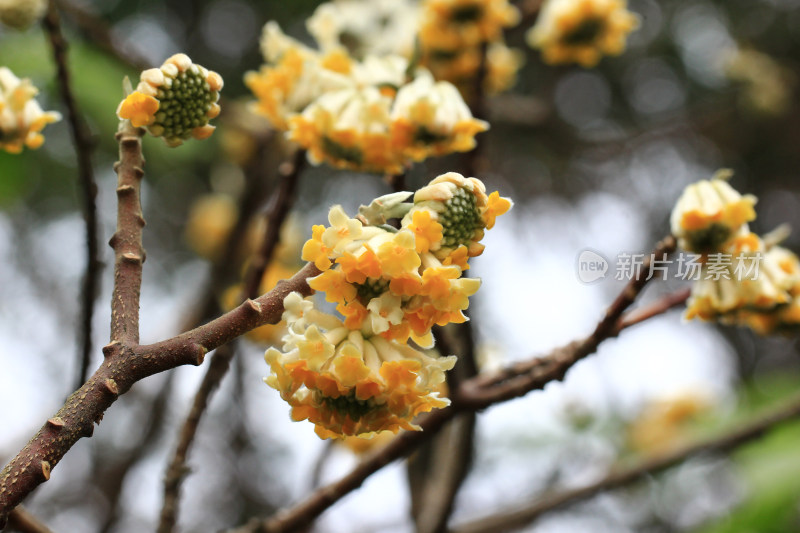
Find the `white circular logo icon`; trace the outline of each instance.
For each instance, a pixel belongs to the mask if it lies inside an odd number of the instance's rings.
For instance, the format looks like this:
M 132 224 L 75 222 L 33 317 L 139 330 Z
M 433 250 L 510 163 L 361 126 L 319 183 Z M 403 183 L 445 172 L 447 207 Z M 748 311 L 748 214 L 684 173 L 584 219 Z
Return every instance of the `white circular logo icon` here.
M 605 278 L 607 272 L 609 267 L 609 263 L 603 256 L 596 252 L 591 250 L 584 250 L 578 255 L 576 267 L 578 279 L 584 283 L 592 283 Z

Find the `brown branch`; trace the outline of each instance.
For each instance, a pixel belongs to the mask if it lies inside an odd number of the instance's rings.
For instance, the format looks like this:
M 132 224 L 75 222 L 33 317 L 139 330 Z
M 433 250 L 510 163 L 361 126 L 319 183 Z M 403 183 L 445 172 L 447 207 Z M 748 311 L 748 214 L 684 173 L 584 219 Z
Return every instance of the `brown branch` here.
M 208 323 L 176 337 L 151 345 L 138 345 L 138 309 L 144 251 L 140 242 L 143 224 L 139 194 L 142 175 L 141 131 L 124 120 L 117 136 L 120 146 L 120 160 L 115 167 L 118 173 L 118 220 L 117 231 L 110 241 L 116 257 L 112 312 L 111 342 L 102 349 L 106 360 L 85 384 L 68 398 L 62 407 L 39 431 L 0 473 L 0 527 L 4 526 L 11 511 L 36 487 L 49 479 L 51 470 L 80 438 L 92 435 L 94 426 L 120 394 L 127 392 L 134 383 L 151 375 L 185 364 L 201 365 L 206 353 L 261 325 L 278 322 L 283 311 L 283 299 L 293 290 L 307 296 L 312 293 L 305 279 L 321 272 L 310 263 L 289 280 L 284 280 L 268 293 L 254 300 L 247 300 L 235 309 Z
M 49 478 L 50 471 L 80 438 L 92 436 L 94 424 L 100 422 L 104 413 L 119 396 L 128 391 L 133 384 L 149 376 L 186 364 L 200 365 L 206 353 L 261 325 L 279 322 L 283 309 L 283 300 L 291 292 L 296 291 L 306 296 L 313 292 L 305 280 L 321 273 L 311 262 L 293 277 L 278 284 L 275 289 L 255 300 L 248 300 L 233 310 L 206 324 L 186 333 L 158 343 L 132 347 L 113 342 L 103 348 L 106 358 L 101 366 L 83 386 L 69 397 L 64 405 L 39 431 L 0 473 L 0 525 L 11 510 L 17 505 L 34 489 Z
M 213 393 L 217 388 L 228 369 L 235 350 L 233 344 L 226 344 L 217 349 L 206 373 L 195 395 L 191 409 L 180 431 L 177 447 L 166 472 L 164 483 L 164 499 L 161 511 L 159 524 L 157 528 L 158 533 L 167 533 L 172 531 L 176 525 L 178 513 L 180 489 L 183 480 L 189 471 L 186 462 L 189 450 L 196 434 L 199 424 Z
M 532 26 L 537 21 L 538 17 L 543 0 L 521 0 L 513 3 L 519 8 L 521 15 L 520 26 Z
M 141 142 L 144 130 L 140 128 L 135 128 L 126 120 L 122 120 L 116 137 L 119 143 L 119 162 L 114 165 L 118 176 L 118 185 L 116 190 L 118 201 L 117 228 L 109 243 L 115 254 L 114 285 L 111 304 L 111 342 L 137 345 L 139 340 L 139 304 L 142 275 L 142 267 L 145 260 L 145 254 L 142 244 L 142 230 L 145 224 L 140 201 L 140 185 L 144 174 L 143 170 L 144 160 Z
M 513 366 L 498 374 L 486 377 L 480 375 L 466 381 L 451 395 L 452 403 L 450 407 L 434 411 L 423 416 L 417 421 L 423 431 L 403 432 L 384 447 L 366 458 L 345 477 L 312 493 L 304 502 L 267 520 L 254 519 L 232 532 L 237 533 L 279 532 L 296 531 L 312 523 L 314 519 L 343 497 L 360 486 L 371 475 L 390 463 L 407 455 L 432 437 L 450 420 L 460 413 L 479 410 L 493 404 L 521 396 L 533 390 L 541 390 L 550 382 L 563 379 L 568 369 L 580 360 L 594 352 L 602 341 L 615 336 L 619 331 L 617 324 L 626 309 L 630 306 L 649 280 L 648 272 L 650 263 L 649 257 L 638 276 L 631 280 L 608 309 L 592 334 L 585 339 L 555 350 L 548 356 Z M 661 260 L 676 249 L 676 243 L 673 237 L 666 237 L 655 249 L 653 256 Z
M 258 295 L 259 286 L 265 270 L 273 258 L 275 250 L 280 241 L 280 231 L 294 203 L 296 188 L 306 160 L 306 150 L 297 150 L 291 162 L 285 162 L 279 169 L 280 182 L 277 190 L 273 196 L 272 206 L 268 211 L 266 218 L 266 229 L 264 239 L 248 270 L 245 280 L 243 294 L 244 298 L 252 298 Z
M 397 174 L 389 174 L 384 176 L 384 180 L 391 188 L 393 192 L 401 192 L 406 190 L 406 172 L 402 172 Z
M 618 334 L 620 330 L 617 325 L 624 312 L 633 302 L 648 282 L 651 259 L 663 260 L 676 249 L 675 239 L 670 236 L 660 242 L 651 256 L 646 258 L 639 274 L 630 281 L 607 310 L 604 316 L 590 336 L 583 340 L 574 342 L 555 351 L 545 358 L 538 358 L 515 365 L 494 375 L 479 376 L 464 385 L 459 392 L 458 400 L 467 403 L 474 409 L 482 409 L 492 404 L 512 399 L 523 395 L 532 390 L 543 388 L 550 381 L 562 379 L 568 369 L 577 362 L 595 351 L 601 342 Z
M 768 430 L 778 424 L 800 416 L 800 397 L 796 397 L 791 401 L 780 407 L 762 415 L 743 425 L 721 435 L 675 449 L 668 453 L 645 460 L 637 464 L 613 470 L 604 478 L 586 486 L 546 496 L 526 506 L 507 510 L 454 528 L 452 533 L 476 533 L 505 531 L 525 526 L 540 516 L 552 510 L 584 500 L 601 492 L 607 491 L 630 483 L 650 474 L 659 472 L 696 455 L 708 453 L 724 453 L 760 437 Z
M 52 533 L 50 529 L 37 518 L 27 510 L 20 506 L 12 511 L 9 515 L 8 520 L 8 527 L 13 530 L 23 533 Z
M 151 62 L 134 51 L 121 47 L 114 41 L 110 27 L 101 17 L 84 8 L 83 4 L 79 5 L 68 0 L 56 0 L 58 6 L 80 29 L 93 43 L 124 62 L 138 70 L 143 70 L 151 67 Z
M 691 289 L 687 288 L 666 295 L 658 300 L 649 305 L 625 314 L 621 318 L 616 325 L 617 334 L 623 330 L 645 321 L 653 317 L 664 313 L 673 308 L 684 304 L 691 294 Z
M 200 421 L 210 401 L 211 396 L 227 373 L 232 359 L 235 354 L 233 347 L 226 345 L 217 350 L 194 399 L 192 408 L 182 427 L 176 449 L 166 473 L 164 484 L 164 498 L 157 532 L 168 533 L 173 531 L 177 521 L 180 489 L 188 469 L 185 464 Z M 265 269 L 272 260 L 280 238 L 280 230 L 288 215 L 294 202 L 296 187 L 306 159 L 305 150 L 297 150 L 291 162 L 284 163 L 279 169 L 280 183 L 273 197 L 273 204 L 266 217 L 266 229 L 264 239 L 248 270 L 243 291 L 243 299 L 256 298 Z
M 168 373 L 161 384 L 158 394 L 145 406 L 142 431 L 130 441 L 126 442 L 124 453 L 116 445 L 109 448 L 99 441 L 95 451 L 99 457 L 95 460 L 91 476 L 95 484 L 107 501 L 107 512 L 99 528 L 99 533 L 107 533 L 113 530 L 120 516 L 120 498 L 128 472 L 151 451 L 157 443 L 168 411 L 167 407 L 174 381 L 175 373 Z
M 266 133 L 258 131 L 250 132 L 250 136 L 255 138 L 257 145 L 253 150 L 254 155 L 244 166 L 246 182 L 244 191 L 239 195 L 238 208 L 239 217 L 230 234 L 224 252 L 213 264 L 210 278 L 198 303 L 193 305 L 191 316 L 187 317 L 181 331 L 192 329 L 209 319 L 219 315 L 222 311 L 219 305 L 219 294 L 234 274 L 239 272 L 241 251 L 251 217 L 261 204 L 265 195 L 266 170 L 277 165 L 272 164 L 270 154 L 275 151 L 270 149 L 274 136 L 270 129 Z M 108 476 L 113 478 L 108 487 L 101 487 L 110 502 L 111 510 L 102 530 L 107 531 L 113 526 L 116 519 L 116 511 L 121 488 L 129 470 L 144 454 L 152 440 L 158 435 L 171 379 L 168 382 L 150 407 L 150 421 L 146 435 L 128 456 L 120 460 L 109 469 Z M 215 359 L 220 354 L 215 353 Z
M 92 319 L 94 303 L 97 295 L 101 268 L 99 256 L 97 210 L 95 201 L 97 193 L 91 159 L 93 148 L 90 132 L 81 117 L 72 91 L 67 58 L 68 45 L 61 31 L 60 18 L 54 1 L 50 0 L 48 10 L 43 22 L 43 26 L 48 35 L 57 69 L 57 78 L 62 99 L 67 110 L 67 116 L 72 138 L 76 149 L 79 183 L 83 203 L 86 237 L 86 270 L 83 277 L 80 300 L 81 304 L 81 316 L 78 329 L 80 342 L 78 357 L 79 365 L 76 388 L 86 380 L 88 374 L 92 347 Z

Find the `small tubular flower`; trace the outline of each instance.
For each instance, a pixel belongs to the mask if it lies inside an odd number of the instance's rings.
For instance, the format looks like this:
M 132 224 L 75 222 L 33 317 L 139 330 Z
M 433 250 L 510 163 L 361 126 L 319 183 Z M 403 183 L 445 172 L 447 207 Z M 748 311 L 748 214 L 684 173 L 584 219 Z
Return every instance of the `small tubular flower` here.
M 475 134 L 488 130 L 488 123 L 474 118 L 458 91 L 452 84 L 444 82 L 435 82 L 430 74 L 423 72 L 419 77 L 399 90 L 392 110 L 392 141 L 396 149 L 402 150 L 410 160 L 419 161 L 431 156 L 437 156 L 456 151 L 462 152 L 471 150 L 475 145 Z
M 416 252 L 421 253 L 428 252 L 432 246 L 438 245 L 443 239 L 443 226 L 431 217 L 431 211 L 423 209 L 415 210 L 411 215 L 411 223 L 406 227 L 415 234 Z
M 384 339 L 379 336 L 365 336 L 359 331 L 348 330 L 342 322 L 327 314 L 326 326 L 314 321 L 323 317 L 323 313 L 313 310 L 311 319 L 285 336 L 284 352 L 271 348 L 264 355 L 272 373 L 264 381 L 280 392 L 282 398 L 292 406 L 292 419 L 307 420 L 315 424 L 316 433 L 322 438 L 339 438 L 351 435 L 370 436 L 379 431 L 419 430 L 412 422 L 415 415 L 448 405 L 450 401 L 439 397 L 437 389 L 444 380 L 444 372 L 455 364 L 455 356 L 434 358 L 408 346 Z
M 719 250 L 731 243 L 737 235 L 748 233 L 746 223 L 755 219 L 755 197 L 751 195 L 741 195 L 728 184 L 726 180 L 731 175 L 729 171 L 720 171 L 710 180 L 702 180 L 688 186 L 683 192 L 671 214 L 671 229 L 674 236 L 679 239 L 680 246 L 687 250 L 702 253 Z
M 128 119 L 135 127 L 145 127 L 150 134 L 157 137 L 162 137 L 169 146 L 178 146 L 189 138 L 202 139 L 208 138 L 214 132 L 214 127 L 209 124 L 209 120 L 216 117 L 221 110 L 217 102 L 224 82 L 218 74 L 192 62 L 186 54 L 175 54 L 166 60 L 160 68 L 154 68 L 142 71 L 137 89 L 127 96 L 117 108 L 117 114 L 120 119 Z
M 38 91 L 27 78 L 21 79 L 14 75 L 12 71 L 6 67 L 0 67 L 0 149 L 16 154 L 21 152 L 24 147 L 35 149 L 40 147 L 44 141 L 44 136 L 40 133 L 47 124 L 60 120 L 61 116 L 58 112 L 52 111 L 44 112 L 34 98 Z
M 639 27 L 638 16 L 627 10 L 627 0 L 547 0 L 541 10 L 536 23 L 525 36 L 530 46 L 541 50 L 544 61 L 550 64 L 577 63 L 585 67 L 594 67 L 604 55 L 618 55 L 624 51 L 627 35 Z

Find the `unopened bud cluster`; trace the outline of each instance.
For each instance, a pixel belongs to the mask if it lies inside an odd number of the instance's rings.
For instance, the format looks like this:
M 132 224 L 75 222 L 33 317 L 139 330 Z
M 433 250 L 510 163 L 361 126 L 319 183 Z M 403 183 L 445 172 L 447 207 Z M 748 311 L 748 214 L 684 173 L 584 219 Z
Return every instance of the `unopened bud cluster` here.
M 148 132 L 157 137 L 163 137 L 169 146 L 176 146 L 189 138 L 204 139 L 210 136 L 215 128 L 207 123 L 219 114 L 220 109 L 217 103 L 223 83 L 222 79 L 218 74 L 192 62 L 190 58 L 184 54 L 176 54 L 165 61 L 161 67 L 143 71 L 137 89 L 122 101 L 117 111 L 118 116 L 122 119 L 129 119 L 134 126 L 147 128 Z

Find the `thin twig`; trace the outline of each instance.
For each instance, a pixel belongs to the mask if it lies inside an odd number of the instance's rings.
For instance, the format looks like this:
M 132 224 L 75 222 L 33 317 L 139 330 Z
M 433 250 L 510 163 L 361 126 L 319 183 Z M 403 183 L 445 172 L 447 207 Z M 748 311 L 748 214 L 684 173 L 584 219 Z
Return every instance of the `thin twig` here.
M 687 288 L 666 295 L 651 304 L 627 313 L 621 317 L 616 327 L 617 334 L 623 330 L 631 327 L 647 320 L 655 316 L 662 314 L 671 309 L 680 305 L 684 304 L 691 294 L 691 289 Z
M 121 47 L 113 38 L 111 29 L 107 23 L 99 16 L 73 2 L 66 0 L 56 0 L 58 7 L 64 11 L 68 16 L 89 38 L 93 45 L 98 46 L 138 70 L 144 70 L 151 66 L 148 60 L 132 50 Z
M 233 344 L 226 344 L 217 349 L 214 356 L 194 398 L 191 409 L 181 429 L 176 449 L 166 473 L 164 483 L 164 499 L 161 511 L 159 524 L 157 528 L 158 533 L 167 533 L 173 530 L 177 521 L 180 489 L 183 480 L 189 471 L 186 462 L 189 450 L 196 434 L 200 420 L 205 411 L 211 397 L 227 371 L 235 350 Z
M 82 119 L 72 90 L 67 57 L 68 46 L 60 28 L 60 18 L 54 1 L 50 0 L 47 14 L 43 20 L 43 26 L 48 34 L 57 70 L 57 78 L 62 99 L 66 108 L 68 121 L 77 156 L 78 178 L 83 204 L 86 238 L 86 269 L 83 277 L 80 300 L 81 304 L 79 331 L 79 351 L 78 355 L 79 367 L 76 388 L 82 384 L 88 376 L 92 343 L 92 320 L 94 304 L 97 295 L 101 265 L 99 258 L 98 229 L 96 202 L 97 188 L 94 177 L 91 159 L 93 148 L 90 132 Z
M 221 312 L 219 304 L 219 294 L 229 281 L 234 272 L 239 272 L 241 250 L 252 215 L 263 201 L 265 195 L 264 184 L 268 181 L 265 176 L 267 169 L 273 167 L 270 160 L 270 144 L 275 138 L 269 129 L 267 132 L 251 132 L 257 144 L 253 151 L 253 156 L 244 166 L 246 185 L 239 198 L 238 212 L 239 218 L 230 233 L 224 252 L 213 264 L 210 278 L 197 305 L 192 306 L 194 312 L 186 320 L 181 330 L 193 329 Z M 107 530 L 112 527 L 115 520 L 114 513 L 121 488 L 128 471 L 143 454 L 137 453 L 124 461 L 114 471 L 117 477 L 110 490 L 104 489 L 104 494 L 108 495 L 112 508 L 103 530 Z M 153 422 L 163 416 L 168 384 L 160 394 L 150 409 Z M 136 451 L 141 453 L 148 442 L 157 435 L 160 423 L 155 427 L 152 422 L 147 437 Z M 219 357 L 219 350 L 215 353 L 214 358 Z M 211 365 L 215 367 L 213 359 Z
M 545 496 L 526 506 L 503 511 L 454 528 L 452 533 L 477 533 L 506 531 L 525 526 L 540 516 L 552 510 L 584 500 L 595 495 L 630 483 L 650 474 L 656 473 L 681 462 L 692 456 L 708 453 L 724 453 L 760 437 L 768 430 L 776 425 L 800 416 L 800 397 L 795 397 L 792 401 L 726 433 L 693 444 L 681 446 L 668 453 L 645 460 L 637 464 L 612 470 L 606 477 L 586 486 Z
M 168 411 L 167 407 L 174 381 L 175 373 L 168 373 L 159 390 L 158 394 L 145 406 L 143 419 L 145 420 L 141 433 L 130 442 L 126 442 L 126 451 L 121 453 L 116 447 L 112 448 L 113 457 L 101 452 L 106 451 L 102 442 L 98 444 L 99 457 L 96 461 L 92 478 L 106 499 L 107 503 L 107 512 L 98 531 L 102 533 L 107 533 L 113 530 L 119 518 L 120 512 L 120 499 L 128 472 L 152 450 L 164 425 L 164 420 Z
M 315 489 L 320 486 L 321 481 L 325 464 L 331 456 L 334 449 L 335 444 L 333 440 L 329 440 L 325 442 L 322 450 L 315 461 L 312 469 L 310 485 L 311 490 Z
M 269 181 L 267 171 L 276 166 L 271 159 L 271 154 L 276 151 L 274 143 L 275 137 L 272 131 L 265 132 L 247 132 L 255 138 L 256 145 L 253 149 L 253 155 L 243 168 L 246 182 L 244 189 L 238 199 L 237 220 L 228 237 L 224 252 L 213 263 L 207 288 L 196 304 L 192 305 L 192 311 L 185 320 L 182 329 L 185 330 L 193 328 L 220 313 L 220 293 L 241 274 L 241 260 L 243 245 L 246 241 L 252 217 L 262 206 L 267 195 L 265 184 Z
M 595 351 L 602 341 L 615 336 L 619 331 L 616 324 L 650 279 L 646 274 L 651 263 L 649 257 L 638 276 L 631 280 L 610 306 L 590 336 L 553 351 L 550 355 L 520 365 L 516 365 L 488 379 L 480 375 L 466 381 L 451 395 L 452 403 L 450 407 L 428 413 L 416 421 L 423 430 L 405 432 L 397 436 L 386 446 L 366 458 L 348 474 L 339 480 L 314 492 L 304 502 L 267 520 L 253 519 L 241 528 L 235 529 L 234 533 L 282 532 L 295 531 L 312 523 L 314 519 L 343 497 L 360 486 L 371 475 L 390 463 L 407 455 L 432 437 L 451 419 L 462 412 L 479 410 L 494 404 L 515 398 L 534 390 L 541 390 L 550 382 L 560 380 L 573 365 Z M 668 237 L 659 243 L 651 257 L 663 259 L 676 248 L 675 238 Z
M 306 160 L 306 150 L 297 150 L 291 162 L 284 163 L 279 169 L 279 176 L 280 182 L 276 191 L 273 196 L 272 207 L 267 211 L 265 236 L 260 248 L 252 261 L 245 279 L 243 298 L 253 298 L 257 296 L 261 280 L 266 269 L 272 260 L 276 248 L 280 241 L 280 231 L 294 203 L 296 188 Z
M 391 188 L 393 192 L 401 192 L 406 190 L 406 172 L 402 172 L 397 174 L 389 174 L 384 177 L 384 179 Z
M 192 408 L 182 427 L 176 449 L 166 473 L 164 484 L 164 498 L 157 532 L 168 533 L 174 530 L 177 520 L 181 484 L 189 470 L 185 464 L 200 421 L 209 403 L 211 397 L 227 373 L 231 361 L 235 354 L 235 349 L 231 346 L 226 345 L 217 350 L 194 399 Z M 288 215 L 294 202 L 296 187 L 306 159 L 304 150 L 297 150 L 292 162 L 286 162 L 279 170 L 280 182 L 273 196 L 273 204 L 266 217 L 267 224 L 264 239 L 248 270 L 243 291 L 243 299 L 253 298 L 257 296 L 261 280 L 266 269 L 272 260 L 280 238 L 280 230 Z
M 519 8 L 521 15 L 520 26 L 526 27 L 527 26 L 532 26 L 537 20 L 543 0 L 521 0 L 513 3 Z
M 21 506 L 11 512 L 8 519 L 8 527 L 21 533 L 52 533 L 52 531 L 36 517 Z
M 617 335 L 620 331 L 617 324 L 625 311 L 635 300 L 649 280 L 648 274 L 653 259 L 663 260 L 676 249 L 676 240 L 670 236 L 661 241 L 651 255 L 645 259 L 641 272 L 630 281 L 607 310 L 603 318 L 589 337 L 556 350 L 547 357 L 517 364 L 495 375 L 477 377 L 465 384 L 459 391 L 458 401 L 467 403 L 472 409 L 482 409 L 492 404 L 512 399 L 523 395 L 532 390 L 539 389 L 551 381 L 562 379 L 568 369 L 577 362 L 595 351 L 601 342 Z

